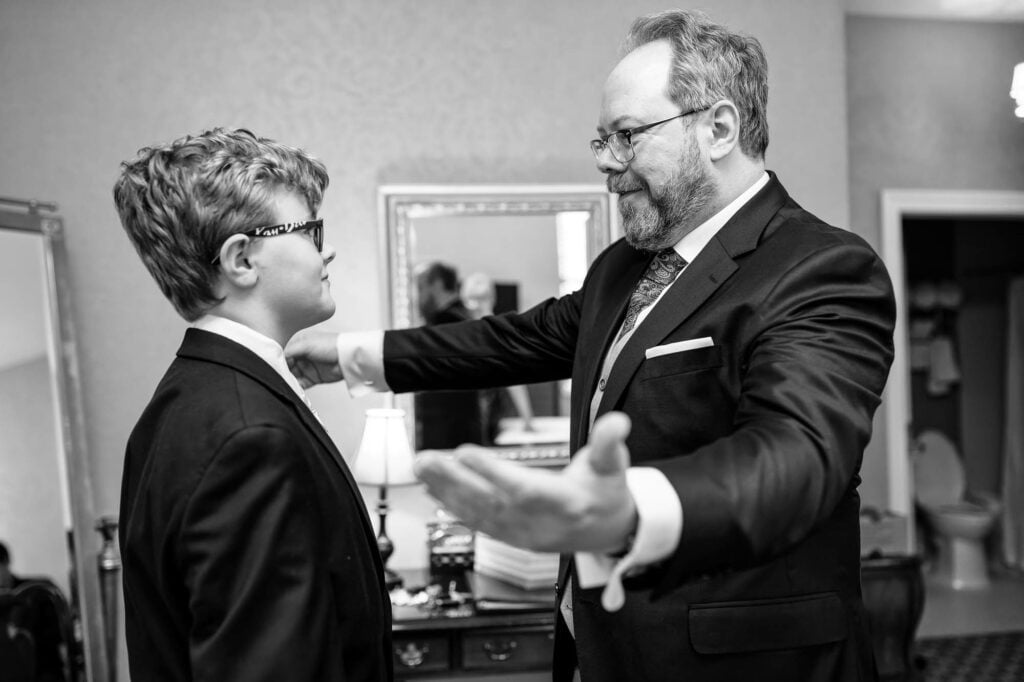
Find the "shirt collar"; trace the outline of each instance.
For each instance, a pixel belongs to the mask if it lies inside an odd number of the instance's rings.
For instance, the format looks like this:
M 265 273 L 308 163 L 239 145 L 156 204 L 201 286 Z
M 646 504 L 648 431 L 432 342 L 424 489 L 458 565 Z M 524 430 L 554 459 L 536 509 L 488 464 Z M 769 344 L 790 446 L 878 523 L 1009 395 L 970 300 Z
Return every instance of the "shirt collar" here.
M 706 245 L 729 220 L 759 191 L 767 184 L 770 178 L 766 171 L 757 181 L 729 204 L 703 223 L 683 237 L 680 241 L 675 244 L 674 249 L 687 263 L 692 262 Z
M 192 326 L 198 329 L 223 336 L 241 345 L 254 353 L 270 365 L 300 397 L 305 396 L 298 381 L 288 368 L 283 349 L 276 341 L 242 324 L 220 316 L 207 314 L 195 321 Z

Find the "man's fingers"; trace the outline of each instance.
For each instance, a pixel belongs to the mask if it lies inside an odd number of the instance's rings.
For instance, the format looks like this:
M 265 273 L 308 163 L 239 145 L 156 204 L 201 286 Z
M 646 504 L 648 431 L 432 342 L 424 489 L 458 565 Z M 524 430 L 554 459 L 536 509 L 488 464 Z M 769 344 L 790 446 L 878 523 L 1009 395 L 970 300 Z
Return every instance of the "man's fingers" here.
M 595 422 L 588 445 L 589 451 L 589 463 L 594 472 L 600 475 L 607 475 L 614 474 L 624 471 L 630 464 L 628 450 L 625 445 L 625 440 L 630 432 L 631 424 L 628 416 L 620 412 L 612 412 L 601 416 Z
M 496 488 L 513 493 L 530 484 L 530 474 L 539 473 L 524 466 L 498 458 L 493 453 L 482 447 L 470 445 L 463 445 L 456 449 L 456 457 L 459 462 L 488 481 Z
M 475 527 L 481 521 L 499 513 L 503 505 L 504 496 L 488 480 L 460 462 L 440 453 L 426 451 L 417 455 L 414 467 L 415 474 L 427 487 L 429 494 L 439 501 L 445 508 L 470 525 Z

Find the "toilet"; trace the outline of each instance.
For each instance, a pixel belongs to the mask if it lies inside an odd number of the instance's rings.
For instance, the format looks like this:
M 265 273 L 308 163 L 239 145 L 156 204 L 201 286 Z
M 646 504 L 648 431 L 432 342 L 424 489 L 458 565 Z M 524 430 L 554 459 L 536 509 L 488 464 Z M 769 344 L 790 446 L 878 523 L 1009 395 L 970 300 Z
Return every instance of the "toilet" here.
M 988 568 L 984 542 L 1001 510 L 1001 506 L 997 498 L 986 493 L 972 493 L 969 500 L 965 498 L 966 486 L 962 462 L 954 444 L 942 433 L 936 430 L 925 430 L 915 439 L 912 457 L 916 500 L 924 511 L 939 540 L 939 554 L 935 571 L 935 580 L 956 589 L 980 589 L 989 586 Z

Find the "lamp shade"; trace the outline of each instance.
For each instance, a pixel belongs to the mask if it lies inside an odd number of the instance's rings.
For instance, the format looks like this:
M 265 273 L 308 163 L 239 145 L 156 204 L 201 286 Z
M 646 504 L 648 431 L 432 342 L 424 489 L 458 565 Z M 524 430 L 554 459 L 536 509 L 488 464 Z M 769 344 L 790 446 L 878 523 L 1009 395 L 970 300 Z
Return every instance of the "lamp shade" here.
M 417 482 L 413 469 L 413 453 L 405 426 L 405 411 L 400 409 L 380 409 L 367 409 L 364 431 L 357 454 L 353 474 L 357 481 L 364 484 L 385 486 L 408 485 Z

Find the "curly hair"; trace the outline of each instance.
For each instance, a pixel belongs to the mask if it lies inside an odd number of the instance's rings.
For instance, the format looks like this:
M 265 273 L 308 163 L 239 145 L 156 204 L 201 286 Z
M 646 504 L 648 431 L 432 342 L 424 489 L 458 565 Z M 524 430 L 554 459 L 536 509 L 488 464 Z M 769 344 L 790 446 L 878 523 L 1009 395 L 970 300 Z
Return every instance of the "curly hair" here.
M 668 95 L 684 109 L 694 109 L 709 105 L 723 98 L 734 102 L 740 113 L 740 149 L 751 158 L 763 158 L 768 143 L 767 102 L 767 62 L 762 46 L 756 38 L 735 33 L 723 26 L 712 22 L 702 12 L 682 10 L 668 10 L 640 17 L 634 21 L 624 42 L 623 54 L 645 44 L 664 39 L 670 43 L 673 53 L 673 63 Z
M 256 135 L 249 130 L 216 128 L 196 135 L 182 137 L 167 145 L 142 148 L 134 159 L 124 162 L 112 192 L 122 225 L 149 272 L 180 315 L 192 322 L 222 300 L 215 295 L 216 269 L 212 262 L 222 242 L 233 234 L 274 221 L 273 196 L 282 189 L 302 194 L 314 215 L 319 210 L 329 179 L 324 163 L 302 151 Z

